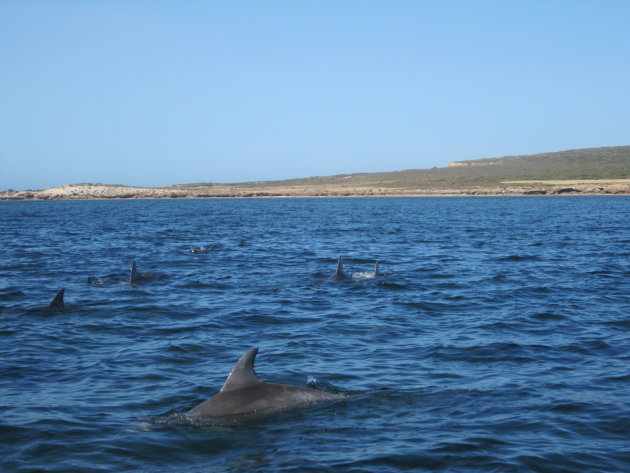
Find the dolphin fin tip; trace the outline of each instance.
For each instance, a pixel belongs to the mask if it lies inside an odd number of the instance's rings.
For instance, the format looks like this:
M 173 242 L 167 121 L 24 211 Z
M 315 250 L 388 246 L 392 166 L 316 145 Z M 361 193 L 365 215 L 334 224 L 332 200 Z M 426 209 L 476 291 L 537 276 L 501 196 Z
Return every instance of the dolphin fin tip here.
M 249 350 L 241 356 L 232 369 L 225 382 L 221 390 L 222 391 L 241 388 L 257 383 L 261 381 L 256 374 L 254 368 L 255 359 L 259 350 L 257 347 Z
M 61 288 L 58 292 L 54 298 L 50 303 L 48 307 L 49 310 L 64 310 L 65 308 L 64 298 L 65 288 Z

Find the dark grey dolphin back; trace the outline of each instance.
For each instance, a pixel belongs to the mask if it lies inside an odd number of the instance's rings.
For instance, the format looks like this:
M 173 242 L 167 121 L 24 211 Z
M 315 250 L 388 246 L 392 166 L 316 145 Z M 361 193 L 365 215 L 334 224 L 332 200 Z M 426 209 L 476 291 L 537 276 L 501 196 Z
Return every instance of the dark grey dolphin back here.
M 262 382 L 255 373 L 254 368 L 255 359 L 258 352 L 258 348 L 254 348 L 243 354 L 232 369 L 221 390 L 222 392 L 249 386 Z
M 137 270 L 137 266 L 135 261 L 133 261 L 130 273 L 130 277 L 129 279 L 130 283 L 142 283 L 147 282 L 157 277 L 156 273 L 150 272 L 140 272 Z
M 221 390 L 216 395 L 200 404 L 188 412 L 186 416 L 201 417 L 219 417 L 252 418 L 321 401 L 340 399 L 341 395 L 305 388 L 266 382 L 259 379 L 254 370 L 254 364 L 258 349 L 254 348 L 243 355 L 234 366 Z

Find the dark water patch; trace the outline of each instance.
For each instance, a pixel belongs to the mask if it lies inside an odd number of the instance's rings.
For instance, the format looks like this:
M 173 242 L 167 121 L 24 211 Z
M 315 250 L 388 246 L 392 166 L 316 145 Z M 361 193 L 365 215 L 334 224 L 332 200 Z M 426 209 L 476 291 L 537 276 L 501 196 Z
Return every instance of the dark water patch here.
M 432 273 L 425 276 L 429 279 L 437 279 L 435 280 L 444 279 L 451 279 L 456 278 L 456 274 L 442 273 Z
M 516 343 L 493 343 L 493 344 L 482 346 L 472 346 L 462 347 L 450 346 L 436 347 L 432 356 L 445 361 L 464 361 L 470 363 L 519 363 L 536 362 L 539 358 L 535 355 L 542 351 L 547 351 L 549 347 L 541 346 L 523 346 Z
M 180 336 L 189 335 L 198 331 L 199 330 L 212 330 L 220 327 L 220 324 L 214 322 L 210 323 L 200 320 L 198 322 L 191 324 L 187 324 L 183 326 L 170 325 L 168 326 L 157 326 L 152 328 L 151 332 L 158 336 L 168 337 L 177 335 Z
M 276 315 L 264 315 L 256 313 L 253 311 L 247 311 L 234 314 L 230 314 L 230 317 L 228 323 L 234 327 L 254 327 L 256 326 L 265 327 L 283 324 L 284 320 Z
M 601 419 L 595 422 L 595 425 L 599 430 L 619 439 L 621 442 L 626 441 L 628 429 L 630 429 L 630 415 L 627 414 L 619 418 L 614 418 L 609 415 L 608 418 Z
M 25 442 L 27 443 L 31 441 L 32 430 L 27 427 L 19 427 L 3 424 L 5 423 L 0 423 L 0 435 L 3 440 L 3 446 L 7 446 L 16 445 L 21 447 Z
M 7 301 L 20 300 L 18 299 L 27 295 L 22 291 L 18 289 L 8 289 L 0 292 L 0 301 Z
M 173 344 L 168 346 L 166 350 L 161 353 L 165 356 L 173 356 L 176 360 L 179 355 L 204 352 L 203 348 L 197 344 L 189 343 L 181 343 L 179 344 Z
M 560 321 L 565 320 L 568 318 L 567 317 L 560 314 L 558 314 L 550 312 L 543 312 L 535 314 L 534 314 L 529 317 L 535 321 Z
M 618 469 L 608 470 L 612 466 L 610 461 L 600 455 L 588 454 L 578 449 L 573 451 L 555 452 L 539 455 L 522 455 L 516 458 L 520 466 L 530 471 L 557 473 L 590 471 L 623 471 Z
M 500 282 L 509 281 L 509 276 L 505 274 L 499 274 L 492 276 L 491 279 L 494 282 Z
M 603 340 L 585 340 L 577 343 L 574 343 L 560 347 L 560 350 L 569 353 L 574 353 L 589 356 L 598 356 L 601 354 L 614 356 L 618 354 L 616 349 Z
M 446 373 L 436 372 L 432 372 L 428 374 L 428 378 L 433 379 L 460 379 L 465 378 L 464 376 L 456 373 L 444 372 Z
M 589 405 L 585 403 L 568 403 L 557 403 L 549 407 L 548 406 L 548 410 L 555 412 L 566 414 L 571 414 L 581 412 L 589 409 Z
M 536 255 L 508 255 L 510 256 L 500 257 L 496 258 L 496 261 L 503 262 L 519 262 L 536 261 L 540 261 L 540 257 Z
M 605 326 L 624 331 L 630 328 L 630 319 L 618 319 L 620 320 L 604 321 L 598 322 L 601 324 Z
M 624 375 L 614 376 L 608 376 L 601 378 L 602 383 L 603 382 L 618 383 L 623 384 L 630 381 L 630 374 L 622 374 Z
M 492 331 L 510 331 L 519 332 L 523 329 L 522 325 L 518 323 L 500 322 L 492 322 L 494 323 L 482 324 L 479 327 L 480 329 Z
M 450 304 L 437 302 L 420 302 L 406 301 L 396 302 L 396 303 L 411 309 L 416 309 L 422 312 L 429 314 L 433 314 L 437 315 L 445 313 L 454 310 L 454 306 Z
M 442 266 L 428 266 L 424 265 L 426 266 L 419 267 L 411 271 L 411 273 L 417 273 L 422 275 L 424 273 L 431 273 L 435 272 L 440 271 L 441 267 Z
M 592 276 L 596 276 L 605 279 L 615 278 L 615 272 L 619 271 L 617 270 L 594 270 L 587 273 Z
M 206 289 L 229 289 L 230 287 L 229 285 L 213 283 L 214 282 L 207 282 L 207 283 L 199 281 L 190 280 L 185 282 L 179 283 L 175 286 L 182 289 L 197 289 L 201 290 Z

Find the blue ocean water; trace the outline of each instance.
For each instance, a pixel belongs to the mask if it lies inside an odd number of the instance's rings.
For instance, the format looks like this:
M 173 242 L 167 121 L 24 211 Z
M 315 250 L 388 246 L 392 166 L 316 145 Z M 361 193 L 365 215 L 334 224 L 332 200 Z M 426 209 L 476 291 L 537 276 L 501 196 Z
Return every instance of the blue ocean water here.
M 630 472 L 630 198 L 623 197 L 442 198 L 0 202 L 0 470 L 4 472 L 172 472 L 305 472 L 314 471 L 367 472 L 412 471 L 473 472 Z M 235 361 L 251 347 L 260 347 L 256 371 L 265 380 L 347 394 L 346 399 L 241 423 L 201 424 L 171 421 L 173 414 L 184 413 L 217 392 Z M 348 273 L 368 273 L 378 259 L 384 277 L 328 281 L 341 254 Z M 156 272 L 147 284 L 130 285 L 127 280 L 134 259 L 141 271 Z M 66 312 L 52 313 L 43 310 L 60 288 L 66 288 Z M 190 247 L 204 247 L 207 251 L 191 254 Z

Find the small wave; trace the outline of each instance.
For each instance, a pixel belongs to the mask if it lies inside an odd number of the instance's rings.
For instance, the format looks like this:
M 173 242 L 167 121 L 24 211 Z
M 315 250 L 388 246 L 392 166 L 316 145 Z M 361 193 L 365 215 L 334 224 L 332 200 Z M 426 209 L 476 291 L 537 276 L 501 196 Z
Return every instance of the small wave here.
M 217 282 L 205 282 L 189 280 L 175 286 L 182 289 L 229 289 L 230 287 L 229 285 L 216 283 Z
M 182 414 L 175 413 L 165 416 L 150 416 L 136 420 L 140 422 L 136 427 L 138 430 L 147 431 L 153 430 L 148 426 L 153 425 L 175 427 L 179 426 L 188 427 L 193 427 L 205 431 L 211 431 L 226 432 L 231 431 L 238 426 L 243 424 L 243 421 L 238 419 L 225 419 L 215 418 L 193 417 Z M 225 445 L 222 449 L 230 446 Z
M 217 324 L 205 321 L 201 324 L 189 324 L 182 326 L 171 325 L 169 326 L 162 326 L 153 328 L 152 330 L 156 335 L 163 336 L 175 335 L 190 334 L 195 332 L 202 328 L 206 329 L 211 328 L 216 328 Z
M 251 313 L 253 311 L 245 311 L 245 313 L 241 313 L 230 315 L 230 323 L 236 327 L 243 326 L 267 326 L 280 325 L 284 324 L 284 319 L 276 316 Z
M 492 330 L 490 331 L 499 330 L 505 330 L 507 329 L 517 331 L 521 329 L 520 324 L 516 323 L 504 322 L 491 322 L 493 323 L 483 324 L 479 325 L 479 328 L 486 330 Z
M 481 345 L 465 347 L 455 347 L 453 346 L 436 348 L 431 356 L 446 361 L 462 361 L 474 363 L 495 362 L 516 362 L 521 363 L 538 361 L 539 355 L 535 353 L 542 347 L 526 347 L 516 343 L 500 343 L 499 342 L 486 345 Z
M 611 352 L 616 350 L 604 340 L 594 339 L 596 340 L 585 340 L 561 347 L 564 352 L 586 355 L 593 355 Z M 612 355 L 616 355 L 616 353 L 609 353 Z
M 535 255 L 510 255 L 503 257 L 495 258 L 496 261 L 519 262 L 524 261 L 540 261 L 540 257 L 539 257 Z
M 10 301 L 16 299 L 17 299 L 26 295 L 23 291 L 16 289 L 10 289 L 0 294 L 0 301 Z
M 586 273 L 592 276 L 598 276 L 602 278 L 607 278 L 607 279 L 615 277 L 615 270 L 593 270 Z
M 437 302 L 433 302 L 425 301 L 417 302 L 414 301 L 410 302 L 397 302 L 398 304 L 412 308 L 420 309 L 432 313 L 443 313 L 448 310 L 452 310 L 453 308 L 452 304 L 448 304 Z
M 601 322 L 601 324 L 607 326 L 624 330 L 629 329 L 630 329 L 630 319 L 619 319 L 621 320 L 611 321 L 607 321 Z
M 426 276 L 426 278 L 439 280 L 440 279 L 452 279 L 457 277 L 457 275 L 456 274 L 444 273 L 434 273 Z
M 611 376 L 605 377 L 601 379 L 601 381 L 609 383 L 621 383 L 630 382 L 630 374 L 623 374 L 625 375 Z
M 520 455 L 515 459 L 521 467 L 528 471 L 536 471 L 563 472 L 610 471 L 610 462 L 605 458 L 595 454 L 589 453 L 584 453 L 584 449 L 583 450 L 567 451 L 560 453 L 553 452 L 540 455 Z
M 343 391 L 335 386 L 331 383 L 326 380 L 320 380 L 311 375 L 307 375 L 307 381 L 306 386 L 312 389 L 318 390 L 335 394 L 348 394 Z
M 546 408 L 546 410 L 562 413 L 573 413 L 588 410 L 590 406 L 586 403 L 580 402 L 560 402 L 552 405 Z
M 338 463 L 331 466 L 331 470 L 348 471 L 374 472 L 389 471 L 417 471 L 421 465 L 421 471 L 514 471 L 514 465 L 491 455 L 481 453 L 477 447 L 472 450 L 465 452 L 440 451 L 419 452 L 415 449 L 406 453 L 395 453 L 384 455 L 378 455 L 349 462 Z M 469 453 L 464 455 L 461 453 Z

